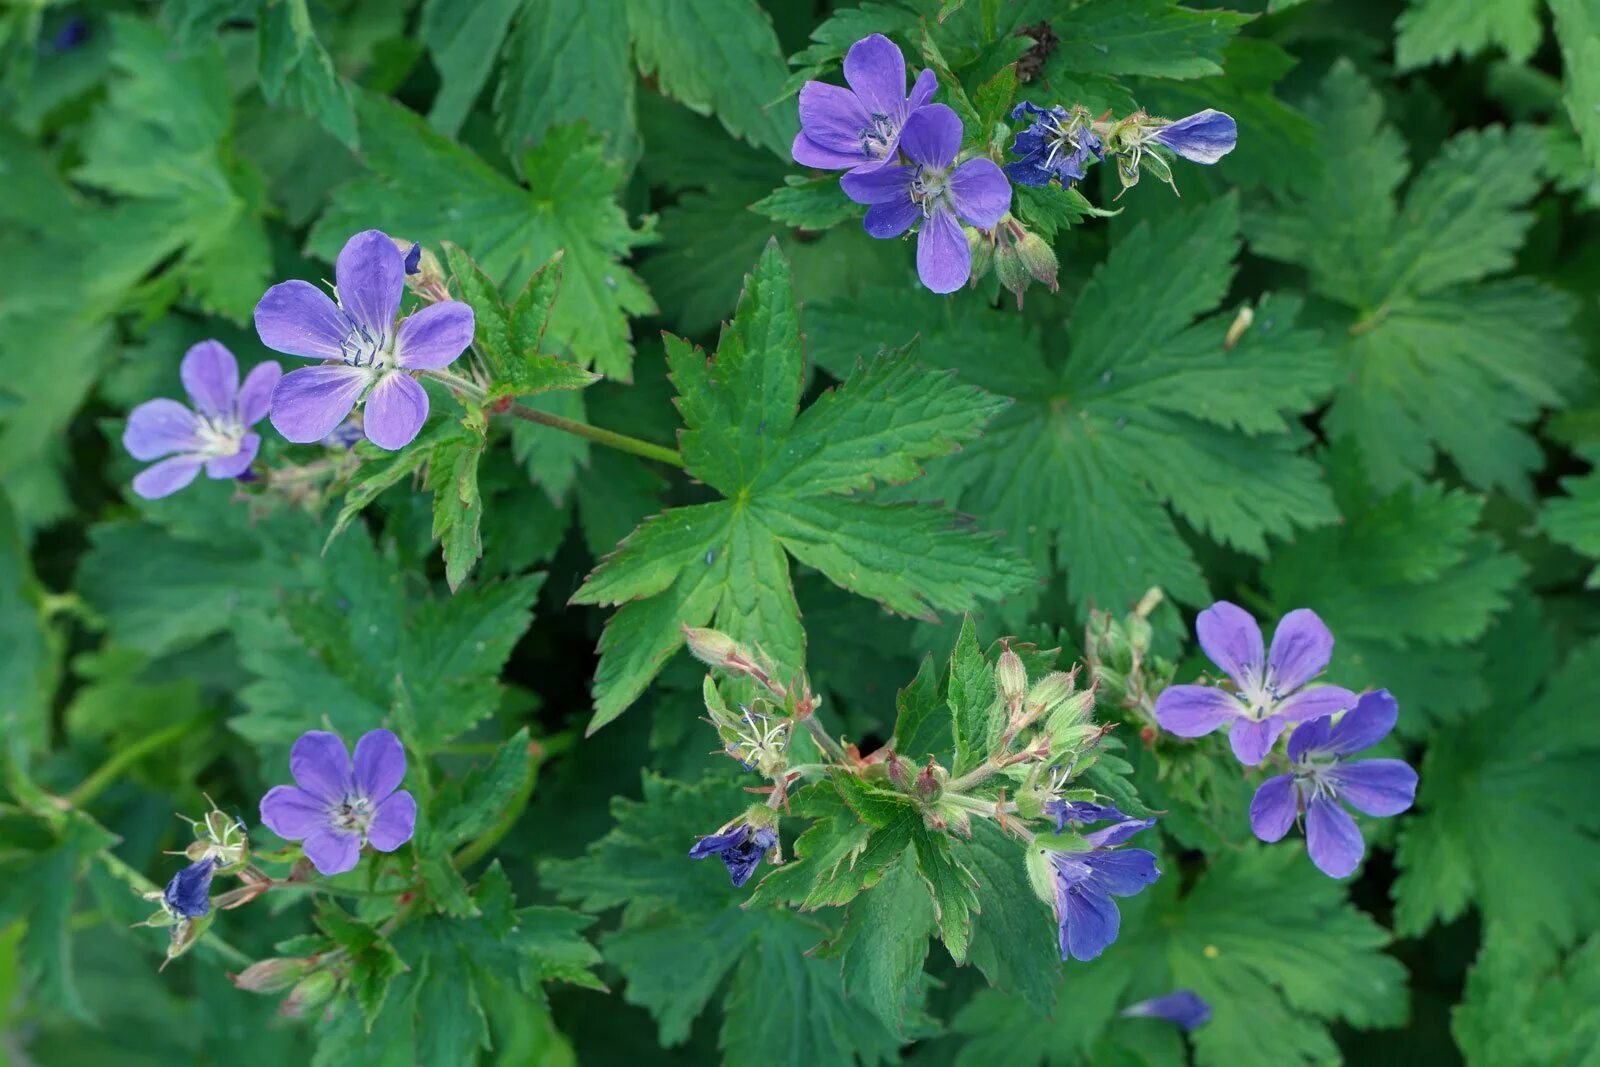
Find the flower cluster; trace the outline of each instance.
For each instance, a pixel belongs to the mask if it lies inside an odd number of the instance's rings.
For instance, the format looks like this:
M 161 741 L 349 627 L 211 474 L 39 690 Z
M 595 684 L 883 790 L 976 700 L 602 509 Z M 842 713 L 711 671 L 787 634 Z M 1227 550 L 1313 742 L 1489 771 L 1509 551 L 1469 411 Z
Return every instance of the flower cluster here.
M 258 895 L 257 882 L 248 867 L 250 850 L 246 828 L 241 821 L 213 806 L 202 819 L 190 821 L 195 838 L 180 854 L 191 862 L 174 874 L 164 888 L 144 894 L 145 899 L 158 905 L 159 910 L 139 925 L 169 929 L 167 960 L 177 958 L 195 945 L 213 921 L 212 887 L 215 878 L 224 875 L 238 875 L 245 885 L 227 893 L 214 902 L 222 909 L 236 907 Z
M 1139 111 L 1120 120 L 1094 119 L 1083 106 L 1044 108 L 1024 100 L 1012 110 L 1012 120 L 1030 122 L 1017 135 L 1009 151 L 1021 158 L 1005 167 L 1006 174 L 1020 185 L 1045 186 L 1054 181 L 1064 187 L 1085 179 L 1088 167 L 1109 157 L 1115 158 L 1123 188 L 1136 185 L 1144 168 L 1173 185 L 1169 164 L 1151 148 L 1155 145 L 1189 161 L 1207 165 L 1215 164 L 1235 147 L 1238 132 L 1234 118 L 1212 108 L 1177 120 L 1160 119 Z
M 274 786 L 260 801 L 261 821 L 282 839 L 301 843 L 305 856 L 322 875 L 333 876 L 354 869 L 366 844 L 383 853 L 396 851 L 413 837 L 418 807 L 410 792 L 399 789 L 407 770 L 405 750 L 394 733 L 382 728 L 365 733 L 357 742 L 353 763 L 342 739 L 327 731 L 308 731 L 290 749 L 290 772 L 297 785 Z

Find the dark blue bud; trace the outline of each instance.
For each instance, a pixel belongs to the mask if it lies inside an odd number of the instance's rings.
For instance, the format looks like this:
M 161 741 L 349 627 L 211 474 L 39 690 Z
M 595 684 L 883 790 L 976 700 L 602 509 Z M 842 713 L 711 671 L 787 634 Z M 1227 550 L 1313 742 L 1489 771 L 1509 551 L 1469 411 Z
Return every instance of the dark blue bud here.
M 420 272 L 420 258 L 422 250 L 420 244 L 413 244 L 404 259 L 404 267 L 406 275 L 414 275 Z
M 171 911 L 186 919 L 200 918 L 210 911 L 211 903 L 209 894 L 215 864 L 212 859 L 206 858 L 192 864 L 177 873 L 168 884 L 163 894 L 163 900 Z

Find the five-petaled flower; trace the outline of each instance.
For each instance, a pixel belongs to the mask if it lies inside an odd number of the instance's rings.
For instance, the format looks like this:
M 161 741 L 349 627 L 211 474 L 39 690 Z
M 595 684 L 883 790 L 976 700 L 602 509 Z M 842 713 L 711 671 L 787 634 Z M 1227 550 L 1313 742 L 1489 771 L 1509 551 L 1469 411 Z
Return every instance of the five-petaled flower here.
M 183 919 L 196 919 L 205 916 L 211 909 L 210 891 L 215 865 L 214 861 L 208 857 L 192 863 L 175 874 L 167 885 L 162 895 L 162 903 L 174 915 Z
M 410 792 L 398 789 L 406 773 L 406 757 L 399 739 L 389 730 L 379 729 L 364 734 L 356 745 L 353 764 L 340 737 L 325 731 L 308 731 L 295 742 L 290 753 L 290 769 L 297 786 L 274 786 L 260 802 L 261 821 L 285 840 L 302 842 L 305 855 L 322 875 L 335 875 L 355 868 L 363 845 L 369 844 L 380 852 L 393 852 L 412 838 L 418 808 Z
M 807 81 L 799 93 L 799 114 L 802 127 L 792 144 L 792 156 L 798 164 L 821 169 L 850 169 L 875 168 L 894 158 L 908 116 L 930 101 L 937 84 L 933 70 L 925 69 L 919 74 L 908 97 L 906 93 L 906 66 L 901 50 L 882 34 L 872 34 L 853 43 L 842 65 L 849 89 L 817 81 Z
M 919 221 L 917 263 L 921 283 L 936 293 L 951 293 L 967 282 L 971 267 L 971 252 L 961 221 L 985 230 L 995 227 L 1011 207 L 1011 187 L 1002 170 L 988 158 L 975 158 L 953 167 L 962 142 L 963 127 L 955 112 L 941 103 L 922 107 L 907 119 L 898 147 L 909 162 L 847 173 L 840 182 L 849 198 L 869 206 L 864 222 L 865 230 L 875 238 L 897 238 Z
M 1015 122 L 1032 116 L 1032 123 L 1016 135 L 1009 151 L 1022 157 L 1003 168 L 1012 181 L 1029 186 L 1044 186 L 1054 179 L 1064 186 L 1084 179 L 1091 155 L 1096 161 L 1104 158 L 1103 142 L 1091 129 L 1088 114 L 1081 109 L 1068 110 L 1058 105 L 1047 110 L 1024 100 L 1013 109 L 1011 116 Z
M 1211 660 L 1229 676 L 1238 692 L 1202 685 L 1173 685 L 1160 694 L 1154 711 L 1161 728 L 1183 737 L 1200 737 L 1230 723 L 1229 739 L 1237 759 L 1249 766 L 1260 764 L 1287 726 L 1325 717 L 1354 706 L 1357 697 L 1350 690 L 1330 685 L 1307 688 L 1307 684 L 1329 665 L 1334 641 L 1331 633 L 1316 614 L 1308 609 L 1293 610 L 1281 620 L 1273 636 L 1270 653 L 1264 657 L 1262 634 L 1255 620 L 1239 606 L 1221 600 L 1199 614 L 1196 628 L 1200 645 Z
M 1229 114 L 1212 109 L 1208 109 L 1169 123 L 1154 131 L 1150 139 L 1192 162 L 1208 165 L 1215 164 L 1235 147 L 1237 140 L 1237 124 Z
M 1117 938 L 1120 928 L 1120 912 L 1112 896 L 1134 896 L 1159 877 L 1155 854 L 1143 849 L 1113 849 L 1133 835 L 1154 825 L 1155 819 L 1129 819 L 1083 836 L 1092 850 L 1079 852 L 1051 851 L 1049 855 L 1055 886 L 1055 904 L 1062 958 L 1089 961 L 1099 956 Z
M 1371 816 L 1392 816 L 1408 810 L 1413 802 L 1418 781 L 1416 771 L 1400 759 L 1384 758 L 1344 762 L 1344 758 L 1378 743 L 1391 732 L 1397 720 L 1398 704 L 1386 690 L 1363 694 L 1355 706 L 1337 721 L 1322 719 L 1297 726 L 1288 740 L 1289 773 L 1268 779 L 1257 790 L 1250 808 L 1251 827 L 1258 838 L 1271 843 L 1283 838 L 1303 810 L 1308 851 L 1314 864 L 1328 876 L 1341 879 L 1354 871 L 1366 851 L 1362 834 L 1340 800 Z
M 162 498 L 192 483 L 203 465 L 209 477 L 216 479 L 236 478 L 246 472 L 258 453 L 261 437 L 248 429 L 266 416 L 282 368 L 270 360 L 254 367 L 241 386 L 236 358 L 217 341 L 208 340 L 189 348 L 182 361 L 179 376 L 194 406 L 193 411 L 176 401 L 163 398 L 147 401 L 131 411 L 123 437 L 124 448 L 136 459 L 143 461 L 165 458 L 142 471 L 132 481 L 134 492 L 147 499 Z
M 1212 1013 L 1210 1004 L 1192 990 L 1179 990 L 1163 996 L 1147 999 L 1128 1006 L 1119 1013 L 1125 1017 L 1142 1017 L 1157 1018 L 1173 1023 L 1186 1032 L 1193 1030 L 1209 1021 Z
M 255 308 L 255 324 L 263 345 L 286 354 L 327 361 L 323 365 L 296 370 L 284 375 L 273 394 L 272 423 L 286 439 L 298 443 L 312 443 L 327 437 L 364 397 L 366 437 L 381 448 L 395 450 L 413 441 L 426 419 L 430 405 L 425 390 L 409 372 L 440 369 L 454 362 L 473 340 L 474 318 L 471 306 L 454 300 L 427 305 L 396 323 L 405 284 L 406 257 L 388 236 L 375 229 L 353 235 L 337 257 L 335 283 L 337 303 L 308 282 L 294 280 L 274 285 Z
M 742 887 L 752 875 L 765 855 L 779 841 L 776 830 L 768 826 L 757 827 L 740 820 L 714 834 L 701 837 L 689 852 L 690 858 L 698 860 L 719 854 L 727 869 L 734 887 Z

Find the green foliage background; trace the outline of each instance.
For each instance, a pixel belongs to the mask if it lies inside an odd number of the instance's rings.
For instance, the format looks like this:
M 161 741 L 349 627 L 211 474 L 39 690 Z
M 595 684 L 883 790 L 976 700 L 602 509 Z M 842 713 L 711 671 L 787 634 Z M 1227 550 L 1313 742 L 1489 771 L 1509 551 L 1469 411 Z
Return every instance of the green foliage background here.
M 821 1063 L 1206 1065 L 1595 1063 L 1600 1040 L 1600 612 L 1600 404 L 1600 4 L 1584 0 L 1243 0 L 1224 12 L 1169 0 L 351 0 L 0 5 L 0 721 L 6 752 L 0 823 L 0 1058 L 20 1063 Z M 1009 634 L 1077 656 L 1090 607 L 1123 611 L 1157 585 L 1156 650 L 1188 681 L 1202 666 L 1187 637 L 1194 611 L 1223 596 L 1266 616 L 1312 606 L 1339 636 L 1333 679 L 1393 690 L 1402 706 L 1397 748 L 1421 768 L 1417 808 L 1369 830 L 1369 861 L 1348 885 L 1321 877 L 1295 842 L 1261 848 L 1244 818 L 1253 781 L 1214 750 L 1122 733 L 1135 785 L 1162 820 L 1163 880 L 1125 907 L 1122 939 L 1096 963 L 1059 965 L 1049 913 L 1030 895 L 1017 851 L 987 825 L 939 856 L 985 885 L 981 912 L 947 885 L 937 915 L 909 852 L 819 907 L 803 864 L 741 892 L 686 848 L 749 802 L 728 760 L 706 754 L 697 669 L 680 650 L 679 622 L 718 625 L 811 672 L 832 726 L 867 751 L 887 740 L 923 655 L 947 656 L 967 610 L 984 642 Z M 326 277 L 345 237 L 367 227 L 471 255 L 481 298 L 517 294 L 559 250 L 562 285 L 548 322 L 502 325 L 604 381 L 537 399 L 543 410 L 683 450 L 685 472 L 524 423 L 466 434 L 448 422 L 391 467 L 373 458 L 354 479 L 365 514 L 323 550 L 339 504 L 255 513 L 213 482 L 155 504 L 131 496 L 121 420 L 142 399 L 175 393 L 183 349 L 217 336 L 248 364 L 266 357 L 248 323 L 271 281 Z M 991 78 L 1027 54 L 1027 99 L 1177 116 L 1212 106 L 1238 118 L 1239 149 L 1215 167 L 1175 166 L 1181 199 L 1152 180 L 1120 197 L 1107 167 L 1081 190 L 1108 218 L 1017 208 L 1054 239 L 1062 286 L 1015 307 L 991 279 L 946 300 L 917 287 L 908 246 L 868 240 L 831 182 L 793 180 L 794 90 L 874 30 L 938 59 L 942 83 L 986 109 Z M 164 973 L 136 891 L 166 879 L 204 791 L 250 820 L 297 735 L 326 721 L 345 734 L 403 722 L 425 811 L 413 858 L 433 912 L 386 941 L 361 909 L 317 911 L 318 935 L 362 951 L 360 1002 L 308 1023 L 274 1019 L 276 999 L 235 991 L 223 975 L 311 927 L 308 907 L 251 905 Z M 1216 1015 L 1191 1041 L 1118 1008 L 1181 986 L 1201 991 Z M 818 848 L 859 821 L 835 796 L 800 795 L 784 844 L 810 819 Z M 1254 316 L 1234 347 L 1223 342 L 1244 307 Z

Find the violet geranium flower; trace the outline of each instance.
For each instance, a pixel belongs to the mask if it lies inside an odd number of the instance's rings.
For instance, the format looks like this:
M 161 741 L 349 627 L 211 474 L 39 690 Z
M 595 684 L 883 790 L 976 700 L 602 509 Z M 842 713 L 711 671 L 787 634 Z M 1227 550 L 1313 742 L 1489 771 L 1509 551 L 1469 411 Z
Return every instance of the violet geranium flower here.
M 943 104 L 922 106 L 907 119 L 900 138 L 900 150 L 910 162 L 848 173 L 840 181 L 850 199 L 869 206 L 863 224 L 873 238 L 897 238 L 920 220 L 917 255 L 918 273 L 923 284 L 935 293 L 952 293 L 968 281 L 972 255 L 961 222 L 991 230 L 1006 215 L 1011 203 L 1011 186 L 1001 169 L 988 158 L 975 158 L 953 167 L 962 142 L 963 126 L 954 112 Z
M 1069 111 L 1059 105 L 1047 110 L 1027 101 L 1017 103 L 1011 114 L 1013 122 L 1031 117 L 1032 123 L 1016 135 L 1009 151 L 1022 157 L 1003 168 L 1009 178 L 1021 185 L 1043 186 L 1056 179 L 1064 187 L 1084 179 L 1091 157 L 1097 161 L 1104 158 L 1103 142 L 1090 128 L 1088 114 L 1080 110 Z
M 275 361 L 259 363 L 240 385 L 237 362 L 231 352 L 218 342 L 210 339 L 189 348 L 182 361 L 179 375 L 195 409 L 168 398 L 154 399 L 139 405 L 130 413 L 123 437 L 124 448 L 140 461 L 162 459 L 135 476 L 131 487 L 144 499 L 162 498 L 191 484 L 203 466 L 211 479 L 235 478 L 246 472 L 258 453 L 261 437 L 248 429 L 266 416 L 282 369 Z
M 1344 758 L 1378 743 L 1391 732 L 1397 720 L 1398 704 L 1386 690 L 1363 694 L 1355 706 L 1335 723 L 1326 718 L 1298 725 L 1287 743 L 1291 772 L 1268 779 L 1258 789 L 1249 808 L 1252 830 L 1262 841 L 1275 842 L 1283 838 L 1303 810 L 1308 851 L 1317 868 L 1334 879 L 1349 876 L 1359 864 L 1365 852 L 1363 836 L 1341 801 L 1370 816 L 1393 816 L 1411 808 L 1418 782 L 1417 772 L 1402 760 L 1389 758 L 1344 762 Z
M 743 822 L 737 822 L 715 834 L 701 837 L 689 852 L 689 857 L 697 860 L 719 855 L 727 868 L 732 884 L 741 888 L 750 878 L 765 855 L 778 841 L 777 831 L 767 826 L 755 827 Z
M 1172 993 L 1138 1002 L 1123 1009 L 1119 1014 L 1124 1017 L 1145 1017 L 1162 1019 L 1178 1026 L 1185 1032 L 1191 1031 L 1211 1020 L 1212 1006 L 1192 990 L 1179 990 Z
M 454 300 L 431 303 L 396 323 L 404 286 L 406 257 L 388 236 L 375 229 L 353 235 L 343 248 L 336 261 L 336 303 L 312 284 L 297 279 L 272 286 L 257 305 L 254 318 L 262 343 L 278 352 L 327 362 L 287 373 L 273 395 L 272 423 L 286 439 L 298 443 L 317 442 L 329 435 L 360 402 L 364 402 L 366 437 L 381 448 L 397 451 L 416 438 L 430 410 L 425 390 L 409 372 L 440 369 L 454 362 L 473 341 L 474 317 L 471 306 Z
M 384 728 L 363 734 L 356 746 L 353 765 L 343 742 L 333 733 L 309 730 L 293 744 L 289 767 L 297 786 L 274 786 L 259 803 L 262 822 L 285 840 L 302 842 L 305 855 L 322 875 L 329 876 L 347 872 L 357 865 L 362 847 L 368 844 L 380 852 L 394 852 L 413 837 L 418 806 L 409 791 L 398 790 L 407 769 L 405 752 L 397 736 Z
M 906 65 L 901 50 L 882 34 L 872 34 L 852 44 L 842 66 L 850 89 L 810 80 L 800 90 L 798 108 L 802 127 L 792 144 L 792 158 L 801 165 L 824 170 L 875 168 L 894 158 L 905 122 L 912 113 L 929 102 L 937 85 L 933 70 L 925 69 L 919 74 L 908 97 L 906 93 Z
M 1227 114 L 1211 108 L 1172 122 L 1158 129 L 1151 135 L 1151 139 L 1189 161 L 1207 165 L 1214 164 L 1234 149 L 1237 141 L 1237 123 Z
M 1115 846 L 1154 824 L 1155 819 L 1129 819 L 1083 836 L 1092 847 L 1088 852 L 1050 852 L 1055 884 L 1055 903 L 1062 959 L 1093 960 L 1115 941 L 1120 931 L 1120 912 L 1112 896 L 1134 896 L 1159 877 L 1155 854 L 1143 849 L 1113 850 Z
M 211 906 L 210 891 L 215 865 L 213 860 L 208 857 L 193 863 L 176 873 L 167 885 L 162 895 L 162 902 L 171 913 L 184 919 L 198 919 L 209 913 Z
M 1276 627 L 1269 654 L 1264 656 L 1262 634 L 1254 619 L 1240 607 L 1222 600 L 1199 614 L 1196 627 L 1199 643 L 1210 659 L 1227 674 L 1238 691 L 1199 685 L 1172 685 L 1160 694 L 1154 710 L 1160 727 L 1181 737 L 1200 737 L 1230 723 L 1229 739 L 1236 757 L 1249 767 L 1261 763 L 1288 725 L 1318 719 L 1355 706 L 1356 694 L 1336 686 L 1306 687 L 1329 663 L 1334 642 L 1331 633 L 1315 613 L 1306 608 L 1289 612 Z

